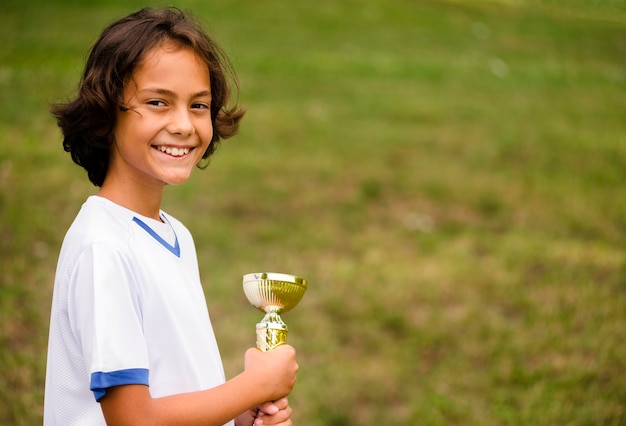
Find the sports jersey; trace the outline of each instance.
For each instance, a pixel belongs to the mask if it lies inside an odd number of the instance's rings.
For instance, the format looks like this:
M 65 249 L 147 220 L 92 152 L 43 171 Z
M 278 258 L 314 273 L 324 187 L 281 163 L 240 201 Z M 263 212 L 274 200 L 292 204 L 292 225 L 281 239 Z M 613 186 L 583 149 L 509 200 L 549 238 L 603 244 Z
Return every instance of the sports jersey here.
M 201 286 L 194 243 L 188 230 L 176 219 L 161 211 L 162 222 L 139 215 L 102 197 L 92 196 L 87 199 L 65 237 L 58 262 L 52 303 L 45 390 L 44 425 L 105 425 L 99 402 L 109 387 L 127 384 L 148 385 L 152 398 L 212 388 L 225 382 L 224 372 Z

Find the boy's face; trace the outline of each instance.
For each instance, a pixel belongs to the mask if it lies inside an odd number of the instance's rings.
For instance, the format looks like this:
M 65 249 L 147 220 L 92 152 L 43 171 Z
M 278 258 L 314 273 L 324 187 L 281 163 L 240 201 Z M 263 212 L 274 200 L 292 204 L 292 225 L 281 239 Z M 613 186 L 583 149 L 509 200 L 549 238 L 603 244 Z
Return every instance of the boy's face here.
M 211 98 L 209 68 L 190 48 L 177 45 L 169 40 L 148 51 L 124 89 L 124 103 L 128 110 L 118 112 L 110 163 L 107 178 L 116 173 L 115 178 L 134 181 L 146 186 L 169 184 L 178 184 L 187 180 L 191 172 L 211 142 L 213 131 L 210 113 Z

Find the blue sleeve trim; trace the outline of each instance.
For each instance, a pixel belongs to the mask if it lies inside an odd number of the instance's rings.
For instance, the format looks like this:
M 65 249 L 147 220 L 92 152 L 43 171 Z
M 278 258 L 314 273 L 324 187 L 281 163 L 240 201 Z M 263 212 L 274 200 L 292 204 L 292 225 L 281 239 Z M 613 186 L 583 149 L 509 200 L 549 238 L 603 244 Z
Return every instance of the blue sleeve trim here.
M 106 394 L 107 388 L 122 385 L 137 384 L 148 385 L 149 369 L 137 368 L 134 369 L 130 369 L 107 372 L 94 372 L 91 376 L 90 388 L 93 392 L 96 400 L 98 403 Z

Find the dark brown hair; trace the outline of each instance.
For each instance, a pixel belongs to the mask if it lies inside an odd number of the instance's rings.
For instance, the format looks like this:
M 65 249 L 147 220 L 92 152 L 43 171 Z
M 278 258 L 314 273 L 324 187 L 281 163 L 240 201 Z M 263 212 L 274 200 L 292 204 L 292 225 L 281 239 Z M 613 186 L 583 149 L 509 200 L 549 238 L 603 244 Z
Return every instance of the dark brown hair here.
M 171 40 L 193 49 L 209 68 L 211 92 L 211 117 L 214 131 L 212 140 L 202 158 L 207 159 L 216 149 L 220 140 L 234 135 L 245 111 L 238 107 L 228 107 L 232 84 L 236 87 L 237 83 L 230 62 L 221 49 L 192 17 L 175 8 L 151 9 L 145 8 L 111 24 L 106 28 L 91 49 L 80 83 L 78 96 L 67 103 L 53 105 L 51 109 L 64 136 L 63 145 L 65 151 L 70 152 L 74 162 L 86 169 L 90 180 L 95 186 L 101 186 L 107 173 L 117 111 L 123 108 L 123 89 L 147 51 L 166 40 Z

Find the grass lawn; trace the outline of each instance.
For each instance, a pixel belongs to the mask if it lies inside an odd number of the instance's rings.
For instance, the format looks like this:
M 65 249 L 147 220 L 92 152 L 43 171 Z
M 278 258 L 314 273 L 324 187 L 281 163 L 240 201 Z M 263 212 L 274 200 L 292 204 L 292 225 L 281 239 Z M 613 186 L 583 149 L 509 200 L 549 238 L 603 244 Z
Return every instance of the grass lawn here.
M 284 316 L 301 365 L 296 388 L 290 398 L 296 425 L 626 425 L 626 2 L 622 0 L 360 1 L 181 1 L 174 3 L 199 15 L 230 53 L 241 80 L 240 101 L 249 110 L 238 137 L 221 145 L 207 170 L 195 173 L 186 185 L 167 188 L 163 208 L 183 221 L 194 234 L 207 300 L 229 378 L 241 370 L 244 350 L 254 344 L 254 325 L 262 316 L 247 303 L 240 286 L 243 273 L 265 271 L 294 273 L 309 279 L 309 290 L 298 307 Z M 150 1 L 2 0 L 0 14 L 0 425 L 41 424 L 49 311 L 55 267 L 62 238 L 84 199 L 96 190 L 62 149 L 60 134 L 48 111 L 48 103 L 65 100 L 74 93 L 87 51 L 106 23 L 142 6 L 167 3 Z

